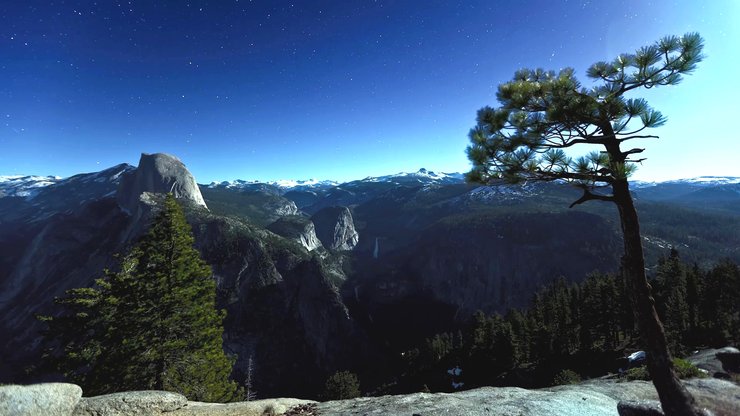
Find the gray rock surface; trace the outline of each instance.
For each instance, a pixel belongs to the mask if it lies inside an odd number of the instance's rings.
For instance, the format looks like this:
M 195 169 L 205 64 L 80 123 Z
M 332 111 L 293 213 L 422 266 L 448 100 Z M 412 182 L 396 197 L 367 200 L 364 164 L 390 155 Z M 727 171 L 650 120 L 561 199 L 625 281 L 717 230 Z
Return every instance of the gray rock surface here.
M 324 247 L 334 250 L 340 250 L 345 251 L 352 250 L 357 244 L 359 240 L 359 235 L 356 230 L 351 212 L 348 207 L 339 206 L 334 207 L 326 207 L 315 213 L 311 218 L 316 227 L 316 234 Z
M 487 415 L 527 415 L 531 416 L 548 415 L 570 415 L 574 416 L 595 415 L 616 415 L 617 400 L 601 393 L 572 390 L 559 391 L 535 390 L 527 390 L 513 387 L 497 388 L 488 387 L 451 394 L 439 393 L 435 394 L 421 393 L 399 396 L 387 396 L 375 398 L 359 398 L 351 400 L 320 403 L 318 407 L 320 415 L 425 415 L 464 415 L 468 416 Z
M 80 399 L 82 394 L 81 388 L 77 385 L 65 383 L 46 383 L 25 386 L 17 385 L 10 385 L 0 386 L 0 416 L 66 416 L 70 415 Z
M 455 393 L 420 393 L 405 395 L 357 399 L 319 403 L 317 409 L 322 416 L 339 415 L 411 415 L 416 414 L 426 416 L 436 415 L 499 416 L 549 416 L 566 415 L 581 416 L 618 415 L 618 403 L 626 401 L 656 402 L 658 398 L 652 383 L 642 381 L 618 382 L 607 380 L 596 380 L 586 383 L 535 390 L 507 387 L 499 388 L 489 387 Z M 740 386 L 719 379 L 693 379 L 684 382 L 702 407 L 710 410 L 713 415 L 740 415 Z
M 148 154 L 142 153 L 138 166 L 136 170 L 122 177 L 117 193 L 117 198 L 119 205 L 130 213 L 136 212 L 139 205 L 139 199 L 144 192 L 161 193 L 172 192 L 176 198 L 186 200 L 203 207 L 207 208 L 195 179 L 180 160 L 174 156 L 162 153 Z
M 431 415 L 546 416 L 554 415 L 591 416 L 607 415 L 614 416 L 657 416 L 662 415 L 655 390 L 651 383 L 642 381 L 618 382 L 611 380 L 594 380 L 585 383 L 535 390 L 512 387 L 488 387 L 454 393 L 420 393 L 394 396 L 368 397 L 319 403 L 301 399 L 281 398 L 224 404 L 189 402 L 181 394 L 159 391 L 134 391 L 80 399 L 81 389 L 73 384 L 54 383 L 26 386 L 0 386 L 0 416 L 13 415 L 127 416 L 134 415 L 211 416 L 256 416 L 268 414 L 304 414 L 328 416 L 349 415 Z M 697 400 L 699 405 L 708 415 L 727 416 L 740 414 L 740 386 L 723 380 L 707 378 L 686 380 L 685 384 Z M 302 407 L 304 412 L 290 412 L 297 407 Z
M 699 368 L 706 371 L 710 377 L 730 379 L 729 372 L 738 372 L 740 369 L 733 370 L 733 356 L 736 357 L 735 361 L 740 363 L 740 351 L 733 347 L 727 347 L 719 349 L 709 349 L 698 351 L 685 358 L 690 362 Z
M 664 416 L 661 405 L 658 401 L 646 400 L 641 401 L 620 401 L 617 408 L 619 416 Z
M 82 398 L 77 405 L 72 416 L 131 416 L 135 415 L 140 416 L 159 415 L 183 408 L 187 403 L 187 399 L 180 394 L 162 391 L 130 391 L 86 398 Z
M 279 235 L 292 240 L 300 244 L 308 251 L 312 251 L 323 246 L 317 237 L 314 224 L 306 218 L 298 216 L 289 216 L 280 218 L 276 221 L 268 226 L 267 229 Z
M 186 406 L 174 412 L 167 414 L 173 416 L 249 416 L 278 415 L 298 406 L 316 402 L 290 398 L 276 398 L 274 399 L 269 399 L 244 402 L 220 404 L 214 403 L 188 402 Z
M 717 351 L 716 355 L 717 359 L 721 361 L 723 369 L 729 372 L 737 373 L 740 372 L 740 352 L 737 348 L 731 347 L 725 347 Z

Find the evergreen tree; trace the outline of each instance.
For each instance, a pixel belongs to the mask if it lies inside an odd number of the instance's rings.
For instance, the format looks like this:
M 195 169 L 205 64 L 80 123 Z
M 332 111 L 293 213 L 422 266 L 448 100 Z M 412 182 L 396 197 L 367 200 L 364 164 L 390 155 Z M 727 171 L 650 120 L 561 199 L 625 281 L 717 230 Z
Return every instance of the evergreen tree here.
M 226 312 L 217 310 L 215 304 L 215 284 L 208 267 L 193 247 L 194 239 L 183 212 L 172 194 L 168 194 L 147 233 L 123 260 L 119 273 L 106 272 L 106 278 L 97 280 L 97 287 L 70 290 L 67 297 L 56 301 L 65 307 L 65 314 L 55 318 L 44 317 L 49 327 L 45 337 L 50 348 L 45 352 L 48 361 L 91 394 L 97 394 L 128 390 L 156 389 L 178 392 L 193 400 L 206 401 L 227 401 L 237 398 L 237 384 L 229 380 L 232 363 L 222 349 L 223 319 Z
M 715 346 L 727 345 L 727 341 L 740 340 L 740 309 L 737 302 L 740 298 L 740 267 L 729 260 L 723 260 L 706 274 L 703 284 L 704 288 L 701 303 L 702 324 L 706 330 L 707 341 Z
M 661 258 L 658 264 L 656 276 L 653 282 L 656 302 L 656 308 L 661 319 L 664 324 L 669 346 L 673 354 L 681 354 L 685 352 L 683 337 L 688 328 L 689 320 L 689 306 L 687 300 L 687 285 L 686 266 L 680 261 L 677 249 L 671 249 L 669 256 Z
M 700 311 L 702 292 L 702 274 L 697 264 L 694 264 L 692 268 L 687 270 L 686 278 L 687 290 L 687 296 L 686 300 L 688 307 L 688 323 L 689 327 L 687 337 L 687 342 L 691 345 L 698 345 L 699 336 L 698 332 L 700 323 Z
M 467 150 L 474 167 L 467 175 L 468 180 L 487 184 L 502 180 L 514 183 L 526 181 L 569 181 L 581 189 L 584 194 L 570 206 L 593 200 L 615 203 L 620 216 L 624 248 L 622 268 L 634 300 L 633 305 L 644 347 L 648 354 L 648 366 L 664 411 L 669 415 L 697 415 L 699 411 L 694 400 L 675 374 L 663 327 L 657 315 L 645 273 L 644 257 L 638 217 L 629 189 L 628 176 L 634 169 L 635 156 L 645 150 L 640 148 L 623 150 L 622 146 L 630 140 L 657 136 L 645 134 L 645 129 L 662 126 L 666 120 L 660 112 L 652 109 L 644 99 L 624 97 L 633 90 L 679 84 L 683 75 L 691 73 L 702 59 L 703 40 L 698 34 L 690 33 L 682 37 L 670 36 L 630 54 L 622 54 L 611 62 L 599 62 L 588 68 L 587 75 L 598 83 L 593 89 L 583 88 L 569 67 L 558 72 L 524 69 L 516 72 L 513 80 L 499 86 L 497 96 L 500 108 L 486 107 L 478 111 L 477 124 L 470 132 L 471 145 Z M 576 159 L 569 158 L 563 149 L 582 144 L 600 146 L 604 150 Z

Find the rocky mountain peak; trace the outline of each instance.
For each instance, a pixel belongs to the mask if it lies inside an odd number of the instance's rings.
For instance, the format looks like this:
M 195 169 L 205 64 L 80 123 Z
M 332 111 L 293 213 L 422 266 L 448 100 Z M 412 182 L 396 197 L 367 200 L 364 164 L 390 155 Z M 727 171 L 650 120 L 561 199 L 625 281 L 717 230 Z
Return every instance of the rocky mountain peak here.
M 184 163 L 174 156 L 162 153 L 156 153 L 152 154 L 142 153 L 138 167 L 132 172 L 122 178 L 117 193 L 117 199 L 120 206 L 129 212 L 136 212 L 142 193 L 165 193 L 172 192 L 176 198 L 189 201 L 197 205 L 207 208 L 198 186 L 193 175 L 189 172 Z
M 352 250 L 357 244 L 359 240 L 359 236 L 355 228 L 353 218 L 349 208 L 342 206 L 335 206 L 323 208 L 313 215 L 311 219 L 315 225 L 317 237 L 325 247 L 335 250 Z

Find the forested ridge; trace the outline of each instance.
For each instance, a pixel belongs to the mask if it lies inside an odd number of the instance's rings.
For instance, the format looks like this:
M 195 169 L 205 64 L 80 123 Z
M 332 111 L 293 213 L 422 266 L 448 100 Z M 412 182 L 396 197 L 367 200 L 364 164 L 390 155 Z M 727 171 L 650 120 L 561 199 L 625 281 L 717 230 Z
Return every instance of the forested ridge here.
M 477 312 L 460 331 L 440 333 L 427 339 L 420 345 L 402 354 L 403 369 L 397 380 L 384 387 L 394 391 L 417 391 L 428 388 L 432 391 L 452 391 L 457 387 L 471 388 L 488 385 L 534 387 L 543 387 L 557 383 L 557 376 L 565 371 L 573 372 L 581 379 L 604 376 L 626 366 L 622 357 L 639 349 L 637 332 L 628 294 L 619 275 L 594 273 L 581 283 L 570 283 L 561 276 L 534 296 L 528 308 L 521 310 L 513 309 L 502 315 Z M 661 258 L 650 280 L 658 312 L 664 325 L 672 354 L 676 357 L 683 357 L 700 348 L 727 346 L 740 339 L 740 313 L 736 305 L 740 303 L 740 267 L 727 259 L 706 270 L 683 262 L 678 251 L 673 250 Z M 457 366 L 461 371 L 459 376 L 450 373 Z

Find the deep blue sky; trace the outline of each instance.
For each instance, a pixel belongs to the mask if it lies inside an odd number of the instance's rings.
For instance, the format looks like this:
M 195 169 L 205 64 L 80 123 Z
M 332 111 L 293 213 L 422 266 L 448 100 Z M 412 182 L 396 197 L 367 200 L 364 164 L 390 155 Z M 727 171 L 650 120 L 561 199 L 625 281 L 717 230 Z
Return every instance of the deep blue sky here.
M 740 176 L 737 97 L 740 87 L 736 73 L 740 64 L 740 1 L 461 1 L 185 1 L 0 1 L 0 13 L 0 174 L 49 174 L 65 176 L 127 162 L 136 165 L 140 152 L 168 152 L 181 158 L 200 182 L 230 179 L 350 179 L 424 168 L 441 171 L 466 171 L 469 166 L 464 153 L 477 108 L 495 104 L 495 89 L 520 67 L 575 68 L 581 76 L 590 64 L 644 46 L 664 35 L 698 31 L 705 37 L 707 60 L 680 85 L 642 94 L 669 117 L 668 125 L 656 131 L 662 139 L 645 143 L 647 160 L 637 179 L 662 179 L 710 174 Z

